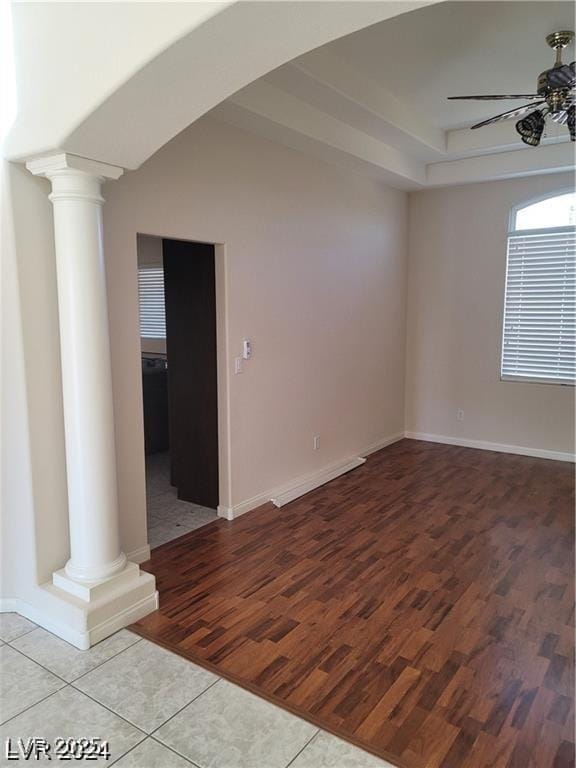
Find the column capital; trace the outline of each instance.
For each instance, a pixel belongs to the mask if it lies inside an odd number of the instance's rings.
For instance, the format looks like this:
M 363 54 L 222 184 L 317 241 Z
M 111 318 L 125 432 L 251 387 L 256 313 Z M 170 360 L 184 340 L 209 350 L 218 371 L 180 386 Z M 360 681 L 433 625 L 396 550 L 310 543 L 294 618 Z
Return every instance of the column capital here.
M 104 199 L 101 194 L 101 184 L 108 179 L 116 180 L 124 173 L 122 168 L 110 165 L 82 157 L 65 153 L 57 153 L 29 160 L 26 164 L 27 168 L 33 175 L 42 176 L 48 178 L 52 185 L 52 192 L 48 197 L 53 203 L 67 201 L 85 201 L 100 205 L 104 204 Z
M 120 167 L 71 154 L 62 152 L 38 157 L 27 161 L 25 166 L 34 175 L 50 178 L 68 171 L 85 174 L 103 181 L 107 179 L 116 180 L 123 174 L 124 169 Z

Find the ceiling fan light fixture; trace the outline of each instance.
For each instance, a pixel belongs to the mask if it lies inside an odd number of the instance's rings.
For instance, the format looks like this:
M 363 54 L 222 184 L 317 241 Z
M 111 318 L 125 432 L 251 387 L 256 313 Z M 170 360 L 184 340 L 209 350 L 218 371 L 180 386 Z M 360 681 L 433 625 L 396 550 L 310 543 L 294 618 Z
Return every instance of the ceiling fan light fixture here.
M 576 117 L 576 107 L 573 103 L 567 110 L 567 124 L 569 129 L 570 137 L 571 141 L 576 141 L 576 131 L 575 127 Z
M 516 123 L 516 130 L 520 135 L 523 142 L 531 146 L 539 146 L 545 125 L 545 120 L 541 111 L 537 110 Z

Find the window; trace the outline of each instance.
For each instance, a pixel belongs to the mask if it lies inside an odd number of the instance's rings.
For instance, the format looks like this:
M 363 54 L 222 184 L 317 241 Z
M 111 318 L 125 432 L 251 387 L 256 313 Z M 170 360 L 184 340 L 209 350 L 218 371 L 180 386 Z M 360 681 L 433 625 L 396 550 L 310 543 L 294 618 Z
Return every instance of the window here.
M 138 270 L 139 304 L 140 324 L 140 338 L 157 339 L 166 339 L 165 316 L 164 283 L 164 275 L 162 266 L 150 265 L 139 265 Z
M 576 194 L 570 191 L 514 209 L 511 216 L 508 244 L 501 373 L 503 379 L 507 379 L 564 384 L 574 384 L 576 369 L 575 341 L 576 235 Z

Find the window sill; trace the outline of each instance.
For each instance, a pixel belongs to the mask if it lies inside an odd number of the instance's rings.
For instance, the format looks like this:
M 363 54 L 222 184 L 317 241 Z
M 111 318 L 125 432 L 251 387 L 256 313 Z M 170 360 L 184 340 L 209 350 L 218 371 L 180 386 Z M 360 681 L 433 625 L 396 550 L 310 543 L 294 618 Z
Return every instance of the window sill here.
M 576 384 L 575 380 L 565 379 L 539 378 L 521 376 L 519 375 L 500 375 L 500 381 L 504 382 L 526 383 L 574 387 Z

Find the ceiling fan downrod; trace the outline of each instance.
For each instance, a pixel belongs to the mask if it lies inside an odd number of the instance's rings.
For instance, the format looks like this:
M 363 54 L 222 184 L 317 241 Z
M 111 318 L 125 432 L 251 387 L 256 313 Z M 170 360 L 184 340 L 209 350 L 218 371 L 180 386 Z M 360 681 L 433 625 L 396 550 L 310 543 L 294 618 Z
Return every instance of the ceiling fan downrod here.
M 575 34 L 573 31 L 565 30 L 563 31 L 554 32 L 546 36 L 546 42 L 551 48 L 556 50 L 556 58 L 555 67 L 562 66 L 562 53 L 563 49 L 569 46 L 574 39 Z

